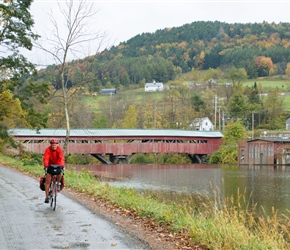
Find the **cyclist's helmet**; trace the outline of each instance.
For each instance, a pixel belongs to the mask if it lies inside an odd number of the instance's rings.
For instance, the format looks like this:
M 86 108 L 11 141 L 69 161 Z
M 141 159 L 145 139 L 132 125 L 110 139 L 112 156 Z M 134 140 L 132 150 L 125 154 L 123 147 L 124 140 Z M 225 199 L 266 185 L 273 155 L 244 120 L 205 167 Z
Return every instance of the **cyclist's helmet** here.
M 58 144 L 59 143 L 58 140 L 54 139 L 52 139 L 51 141 L 50 139 L 50 144 Z

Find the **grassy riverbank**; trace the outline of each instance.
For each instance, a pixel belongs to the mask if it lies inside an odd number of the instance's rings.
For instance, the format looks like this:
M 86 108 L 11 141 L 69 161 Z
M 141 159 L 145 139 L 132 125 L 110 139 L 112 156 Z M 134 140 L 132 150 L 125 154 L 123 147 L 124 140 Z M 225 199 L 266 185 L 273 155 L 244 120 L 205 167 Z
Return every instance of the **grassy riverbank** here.
M 89 173 L 85 171 L 78 173 L 71 170 L 66 170 L 65 177 L 65 186 L 80 192 L 88 194 L 98 199 L 104 199 L 113 204 L 123 209 L 129 210 L 138 217 L 146 217 L 160 224 L 170 225 L 172 232 L 185 231 L 194 242 L 198 242 L 212 249 L 289 249 L 290 227 L 290 218 L 289 214 L 284 216 L 283 222 L 278 220 L 275 210 L 272 216 L 264 217 L 254 217 L 255 211 L 243 210 L 241 203 L 246 204 L 247 202 L 243 200 L 243 195 L 239 195 L 239 200 L 234 200 L 230 198 L 223 200 L 219 198 L 218 192 L 215 193 L 217 198 L 214 202 L 208 199 L 206 202 L 202 201 L 202 208 L 198 211 L 182 205 L 161 203 L 153 197 L 145 197 L 132 189 L 126 188 L 119 188 L 113 187 L 108 184 L 101 184 Z M 0 163 L 4 165 L 9 166 L 38 177 L 43 174 L 43 170 L 42 166 L 36 165 L 25 165 L 20 161 L 4 155 L 0 155 Z

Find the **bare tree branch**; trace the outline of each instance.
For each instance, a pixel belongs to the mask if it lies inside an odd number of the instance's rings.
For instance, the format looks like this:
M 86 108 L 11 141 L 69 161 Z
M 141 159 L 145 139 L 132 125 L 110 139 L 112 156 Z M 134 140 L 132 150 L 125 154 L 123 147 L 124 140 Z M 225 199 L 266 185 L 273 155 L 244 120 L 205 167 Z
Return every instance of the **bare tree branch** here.
M 69 79 L 66 77 L 68 65 L 67 64 L 70 60 L 82 58 L 89 55 L 85 55 L 85 47 L 91 47 L 92 44 L 96 45 L 96 51 L 93 53 L 96 54 L 100 48 L 106 37 L 106 33 L 102 33 L 94 30 L 97 25 L 95 18 L 98 12 L 95 8 L 95 4 L 84 0 L 75 1 L 69 0 L 64 3 L 59 1 L 58 4 L 58 14 L 55 10 L 51 10 L 50 17 L 52 28 L 50 31 L 50 35 L 45 37 L 46 40 L 37 42 L 35 46 L 51 55 L 57 63 L 61 81 L 62 98 L 64 115 L 66 122 L 66 138 L 64 146 L 64 152 L 65 152 L 68 144 L 70 133 L 70 117 L 68 108 L 68 104 L 73 95 L 80 89 L 77 86 L 73 91 L 69 92 L 67 85 Z

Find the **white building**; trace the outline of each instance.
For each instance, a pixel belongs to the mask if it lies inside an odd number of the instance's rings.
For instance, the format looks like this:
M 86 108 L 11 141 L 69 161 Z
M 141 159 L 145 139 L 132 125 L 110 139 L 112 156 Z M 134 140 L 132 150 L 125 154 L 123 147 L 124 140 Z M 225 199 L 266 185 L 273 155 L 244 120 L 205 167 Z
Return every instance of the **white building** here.
M 198 118 L 194 119 L 194 120 L 190 125 L 191 128 L 195 130 L 206 131 L 214 130 L 214 126 L 213 124 L 208 117 L 203 117 L 205 118 Z
M 163 91 L 164 89 L 163 83 L 159 82 L 155 82 L 151 83 L 146 83 L 145 86 L 145 92 Z

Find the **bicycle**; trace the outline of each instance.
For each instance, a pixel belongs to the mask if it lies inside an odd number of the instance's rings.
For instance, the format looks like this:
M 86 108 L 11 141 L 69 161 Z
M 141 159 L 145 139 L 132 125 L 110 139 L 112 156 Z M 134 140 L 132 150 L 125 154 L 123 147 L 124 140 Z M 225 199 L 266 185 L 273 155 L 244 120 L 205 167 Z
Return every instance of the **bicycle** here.
M 52 207 L 54 211 L 56 208 L 57 195 L 60 190 L 60 186 L 57 180 L 57 176 L 59 173 L 63 173 L 64 176 L 64 171 L 62 167 L 63 166 L 57 165 L 50 165 L 50 168 L 52 168 L 52 171 L 50 171 L 51 177 L 51 181 L 49 189 L 48 198 L 49 198 L 51 207 Z M 52 172 L 55 172 L 55 174 L 52 174 Z

